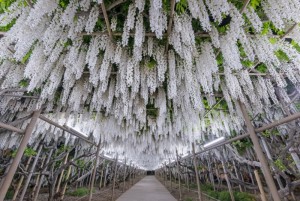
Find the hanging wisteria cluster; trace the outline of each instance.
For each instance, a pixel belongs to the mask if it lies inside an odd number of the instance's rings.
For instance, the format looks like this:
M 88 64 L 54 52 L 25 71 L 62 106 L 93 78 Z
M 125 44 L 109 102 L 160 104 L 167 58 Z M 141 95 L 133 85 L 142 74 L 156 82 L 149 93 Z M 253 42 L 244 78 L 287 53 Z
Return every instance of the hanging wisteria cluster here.
M 80 126 L 80 130 L 92 134 L 95 140 L 103 139 L 109 151 L 119 147 L 119 152 L 127 149 L 131 158 L 137 152 L 148 154 L 150 159 L 155 153 L 166 154 L 172 153 L 177 148 L 196 140 L 230 135 L 232 130 L 241 131 L 243 123 L 237 101 L 242 101 L 251 113 L 256 114 L 268 110 L 268 106 L 279 103 L 276 91 L 279 87 L 286 103 L 290 101 L 284 89 L 288 83 L 299 84 L 300 78 L 300 54 L 286 38 L 291 38 L 295 43 L 299 43 L 299 26 L 294 24 L 300 23 L 300 2 L 296 0 L 281 1 L 261 0 L 262 12 L 258 15 L 253 7 L 248 6 L 241 10 L 227 0 L 189 0 L 184 10 L 175 11 L 173 16 L 169 16 L 167 9 L 162 0 L 150 0 L 149 6 L 146 0 L 136 0 L 132 3 L 127 3 L 127 13 L 108 12 L 109 24 L 105 24 L 104 13 L 100 6 L 102 2 L 70 0 L 66 6 L 61 6 L 57 0 L 38 0 L 31 7 L 20 0 L 16 0 L 0 18 L 0 26 L 13 25 L 0 40 L 0 89 L 19 88 L 21 82 L 28 92 L 40 97 L 33 100 L 27 99 L 22 103 L 12 96 L 0 99 L 1 114 L 12 120 L 12 113 L 44 107 L 46 112 L 53 112 L 53 118 L 68 122 L 70 114 L 76 123 L 78 116 L 83 115 L 86 123 Z M 40 122 L 33 139 L 41 133 L 50 132 L 56 140 L 63 133 Z M 269 30 L 265 31 L 262 16 L 277 29 L 289 31 L 280 37 Z M 220 99 L 228 113 L 217 110 L 207 113 L 207 109 L 215 105 Z M 74 143 L 72 136 L 66 136 L 66 143 Z M 181 5 L 182 1 L 176 1 L 175 7 Z M 264 67 L 263 73 L 255 68 Z M 225 27 L 223 22 L 229 19 Z M 283 60 L 280 55 L 287 56 Z

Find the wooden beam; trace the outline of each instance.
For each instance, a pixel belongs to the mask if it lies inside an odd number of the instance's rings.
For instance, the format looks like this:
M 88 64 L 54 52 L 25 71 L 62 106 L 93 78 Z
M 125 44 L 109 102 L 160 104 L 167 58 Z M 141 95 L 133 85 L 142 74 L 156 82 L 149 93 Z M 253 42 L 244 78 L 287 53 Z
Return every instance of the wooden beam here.
M 25 131 L 23 130 L 10 125 L 0 122 L 0 127 L 11 131 L 19 133 L 24 134 Z
M 103 12 L 103 16 L 104 16 L 107 29 L 108 34 L 111 40 L 113 37 L 112 32 L 110 27 L 110 23 L 108 17 L 105 6 L 104 1 L 101 3 L 101 8 Z
M 67 127 L 62 126 L 55 122 L 42 115 L 41 114 L 39 118 L 44 121 L 61 129 L 68 133 L 77 137 L 92 145 L 97 146 L 96 144 L 80 134 L 71 130 Z
M 292 115 L 286 117 L 279 120 L 277 120 L 269 124 L 263 126 L 259 128 L 256 128 L 255 131 L 257 133 L 265 131 L 265 130 L 273 128 L 282 124 L 287 123 L 300 118 L 300 112 L 299 112 Z M 200 154 L 216 148 L 226 144 L 232 143 L 232 142 L 243 139 L 250 136 L 250 134 L 248 133 L 240 135 L 239 135 L 233 138 L 229 139 L 225 141 L 212 146 L 198 152 L 195 154 Z M 183 158 L 187 158 L 190 156 L 187 156 Z
M 37 96 L 31 96 L 25 95 L 11 94 L 3 94 L 0 96 L 6 96 L 20 98 L 28 98 L 35 99 L 39 99 L 39 97 Z
M 242 15 L 245 11 L 251 0 L 244 0 L 244 2 L 243 6 L 240 11 L 240 12 Z
M 18 147 L 18 149 L 16 155 L 13 160 L 12 164 L 11 164 L 8 172 L 3 180 L 2 186 L 0 188 L 0 201 L 3 201 L 8 190 L 10 186 L 16 171 L 18 167 L 26 147 L 28 143 L 35 126 L 37 122 L 39 116 L 41 112 L 41 108 L 40 110 L 34 112 L 30 122 L 27 126 L 24 135 L 20 144 Z
M 109 34 L 108 31 L 103 31 L 101 32 L 95 32 L 91 33 L 83 32 L 79 35 L 81 36 L 93 36 Z M 206 38 L 211 36 L 208 33 L 204 32 L 196 32 L 195 35 L 195 37 L 201 37 Z M 149 32 L 145 33 L 145 36 L 151 37 L 155 37 L 156 35 L 156 34 L 152 32 Z M 122 36 L 123 33 L 121 32 L 112 32 L 112 35 L 115 36 Z M 129 35 L 130 36 L 134 36 L 135 34 L 134 32 L 130 32 Z M 164 32 L 163 37 L 167 37 L 167 33 L 165 33 Z
M 172 29 L 173 20 L 175 11 L 175 0 L 171 0 L 171 11 L 169 21 L 167 32 L 167 38 L 166 51 L 167 55 L 168 53 L 169 44 L 168 39 L 171 33 Z
M 112 4 L 108 6 L 107 11 L 108 11 L 112 9 L 118 5 L 126 1 L 127 0 L 118 0 L 112 3 Z

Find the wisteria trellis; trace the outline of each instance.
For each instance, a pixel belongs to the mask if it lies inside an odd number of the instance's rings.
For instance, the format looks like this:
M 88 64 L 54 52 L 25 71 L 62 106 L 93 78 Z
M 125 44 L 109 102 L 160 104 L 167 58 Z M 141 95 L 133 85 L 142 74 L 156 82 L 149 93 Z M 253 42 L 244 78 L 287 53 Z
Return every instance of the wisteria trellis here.
M 300 43 L 299 26 L 295 24 L 300 22 L 300 0 L 261 0 L 262 13 L 257 14 L 254 8 L 249 5 L 239 11 L 235 1 L 221 0 L 188 0 L 184 12 L 175 12 L 171 18 L 163 0 L 138 0 L 125 2 L 128 8 L 125 17 L 113 10 L 109 13 L 110 27 L 113 32 L 112 39 L 105 25 L 101 8 L 102 1 L 78 0 L 71 0 L 66 6 L 62 6 L 58 0 L 38 0 L 31 6 L 22 0 L 16 0 L 0 18 L 0 25 L 5 26 L 15 20 L 14 24 L 0 40 L 0 89 L 17 88 L 25 81 L 29 84 L 24 87 L 30 92 L 39 95 L 39 100 L 27 100 L 21 103 L 11 96 L 0 99 L 1 113 L 7 119 L 12 118 L 14 112 L 44 107 L 46 112 L 52 112 L 47 116 L 65 123 L 72 119 L 81 130 L 87 133 L 92 133 L 95 139 L 103 138 L 107 150 L 113 150 L 121 153 L 126 150 L 126 157 L 135 157 L 136 150 L 141 153 L 139 157 L 151 160 L 148 165 L 158 164 L 164 157 L 152 157 L 157 153 L 161 155 L 175 153 L 175 149 L 180 147 L 182 153 L 190 149 L 185 146 L 196 139 L 204 140 L 213 136 L 228 136 L 232 130 L 241 131 L 243 123 L 236 101 L 240 99 L 251 113 L 268 112 L 268 106 L 278 103 L 275 87 L 285 89 L 288 80 L 296 86 L 300 82 L 300 55 L 286 37 L 291 38 L 296 42 Z M 215 104 L 221 92 L 229 112 L 217 111 L 206 113 L 206 103 L 210 107 Z M 264 21 L 271 22 L 275 29 L 285 30 L 286 35 L 280 37 L 269 30 L 263 34 Z M 53 137 L 61 135 L 60 131 L 40 123 L 36 130 L 34 138 L 44 129 L 49 130 Z M 225 17 L 231 19 L 224 33 L 218 30 Z M 255 69 L 258 64 L 265 64 L 268 77 Z M 278 52 L 288 55 L 288 61 L 278 58 Z M 280 90 L 281 95 L 285 97 L 286 102 L 290 101 L 285 90 Z M 245 62 L 252 63 L 250 67 L 245 66 Z M 105 1 L 107 5 L 114 1 Z M 202 38 L 203 33 L 207 35 L 205 39 Z M 83 126 L 85 121 L 89 126 Z M 176 0 L 177 5 L 182 1 Z M 251 76 L 254 71 L 257 75 Z

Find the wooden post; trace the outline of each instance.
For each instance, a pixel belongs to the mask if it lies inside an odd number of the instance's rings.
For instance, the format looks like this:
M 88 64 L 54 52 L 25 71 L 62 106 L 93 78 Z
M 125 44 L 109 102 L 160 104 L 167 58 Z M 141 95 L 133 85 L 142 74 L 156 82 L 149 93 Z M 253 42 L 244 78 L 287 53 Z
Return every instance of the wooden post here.
M 193 163 L 195 171 L 195 175 L 197 184 L 197 188 L 198 196 L 199 201 L 202 201 L 202 196 L 200 184 L 198 172 L 196 161 L 195 146 L 193 141 L 192 145 L 193 157 Z
M 22 140 L 19 146 L 18 150 L 14 159 L 6 176 L 3 181 L 2 185 L 0 189 L 0 201 L 3 201 L 11 183 L 14 175 L 17 169 L 23 154 L 25 149 L 27 145 L 33 130 L 36 123 L 41 112 L 41 108 L 40 110 L 35 111 L 32 117 L 30 122 L 27 126 Z
M 38 183 L 38 185 L 34 196 L 33 201 L 36 201 L 38 197 L 41 186 L 43 182 L 45 176 L 43 175 L 41 175 L 41 177 Z M 53 149 L 52 148 L 48 156 L 46 163 L 47 165 L 50 161 L 51 157 L 53 153 Z
M 179 161 L 178 152 L 176 148 L 176 157 L 177 161 L 176 159 L 177 167 L 178 176 L 179 190 L 179 201 L 183 200 L 182 199 L 181 188 L 181 183 L 180 172 L 179 163 L 178 159 Z
M 258 170 L 254 170 L 255 177 L 257 181 L 260 193 L 261 200 L 263 201 L 267 201 L 266 196 L 264 191 L 263 186 L 258 173 Z
M 228 187 L 228 192 L 229 190 L 230 196 L 232 201 L 236 201 L 235 200 L 233 193 L 231 184 L 229 178 L 228 179 L 227 169 L 225 165 L 223 154 L 221 152 L 221 161 L 225 177 L 226 182 Z
M 35 185 L 32 191 L 32 198 L 34 196 L 38 186 L 39 181 L 41 178 L 41 174 L 38 174 L 35 182 Z M 46 159 L 46 156 L 47 155 L 43 156 L 41 166 L 39 167 L 43 167 L 44 163 Z
M 114 200 L 114 196 L 115 184 L 116 177 L 117 169 L 118 155 L 116 156 L 115 165 L 114 172 L 113 181 L 112 196 L 111 200 L 113 201 Z
M 103 159 L 104 161 L 103 162 L 103 166 L 102 167 L 100 179 L 99 188 L 100 190 L 102 188 L 102 184 L 104 172 L 105 164 L 105 159 Z
M 127 167 L 126 164 L 126 159 L 125 157 L 124 171 L 124 176 L 123 183 L 123 187 L 122 192 L 124 192 L 125 188 L 126 172 Z
M 99 140 L 99 143 L 97 147 L 96 154 L 95 163 L 92 175 L 92 178 L 90 184 L 89 200 L 90 201 L 92 200 L 93 186 L 94 188 L 95 177 L 98 164 L 99 153 L 100 153 L 101 140 Z
M 170 187 L 172 191 L 172 176 L 171 165 L 171 161 L 169 157 L 169 172 L 170 176 L 169 174 L 170 178 Z
M 132 162 L 130 162 L 129 171 L 129 184 L 133 183 L 132 182 L 131 176 L 132 172 L 131 168 L 132 170 Z
M 166 163 L 165 161 L 164 172 L 164 185 L 166 185 L 167 177 L 167 168 Z
M 233 159 L 233 164 L 235 172 L 236 177 L 240 180 L 241 180 L 240 175 L 239 175 L 237 170 L 235 161 Z M 242 187 L 239 183 L 239 186 L 240 192 L 243 192 Z
M 239 101 L 239 105 L 243 114 L 244 118 L 247 128 L 248 132 L 253 143 L 254 149 L 258 158 L 261 163 L 261 167 L 268 186 L 270 190 L 272 197 L 274 201 L 280 201 L 280 197 L 278 192 L 276 186 L 269 168 L 269 166 L 266 159 L 264 155 L 261 147 L 259 143 L 258 137 L 255 132 L 255 130 L 252 124 L 251 125 L 250 117 L 249 117 L 245 107 L 244 104 Z
M 72 168 L 72 166 L 69 166 L 66 176 L 66 180 L 65 178 L 66 181 L 63 188 L 62 192 L 61 196 L 62 194 L 61 199 L 62 201 L 64 198 L 67 187 L 67 182 L 69 178 Z
M 108 168 L 109 164 L 107 164 L 105 170 L 104 181 L 104 185 L 102 186 L 106 187 L 107 176 L 108 172 Z
M 30 170 L 27 178 L 24 185 L 22 193 L 20 197 L 20 200 L 24 200 L 24 197 L 28 187 L 30 181 L 35 169 L 37 163 L 39 159 L 39 158 L 43 145 L 40 145 L 36 156 L 35 155 L 35 159 Z
M 64 170 L 62 170 L 62 171 L 59 178 L 56 190 L 56 193 L 58 193 L 60 188 L 61 182 L 64 174 Z M 69 154 L 69 152 L 68 152 L 65 157 L 65 159 L 63 163 L 64 166 L 67 162 Z
M 24 179 L 24 175 L 22 175 L 15 190 L 15 192 L 13 196 L 12 201 L 15 201 L 17 197 L 18 193 L 20 189 Z M 27 162 L 25 167 L 25 171 L 27 171 L 29 167 L 32 157 L 33 156 L 30 156 Z

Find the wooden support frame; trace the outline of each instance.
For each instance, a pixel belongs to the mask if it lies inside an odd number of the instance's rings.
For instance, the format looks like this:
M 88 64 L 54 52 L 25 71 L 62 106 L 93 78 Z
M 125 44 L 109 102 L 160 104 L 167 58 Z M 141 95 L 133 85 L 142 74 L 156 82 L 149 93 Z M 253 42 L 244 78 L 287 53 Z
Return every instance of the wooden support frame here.
M 39 157 L 41 153 L 41 151 L 43 147 L 43 145 L 39 145 L 39 147 L 36 157 L 35 155 L 35 159 L 31 167 L 28 175 L 23 187 L 23 190 L 19 199 L 22 200 L 24 199 L 25 195 L 31 179 L 33 175 L 34 171 L 36 167 L 36 165 L 39 159 Z
M 113 36 L 110 26 L 110 24 L 106 10 L 104 2 L 101 3 L 101 8 L 103 13 L 103 17 L 104 16 L 107 29 L 108 34 L 111 40 L 113 37 Z
M 192 146 L 193 158 L 193 162 L 195 173 L 196 178 L 197 186 L 198 200 L 201 201 L 202 201 L 202 195 L 201 190 L 199 177 L 198 172 L 196 161 L 196 157 L 195 148 L 194 142 L 193 141 Z
M 98 146 L 97 145 L 85 137 L 80 134 L 81 133 L 74 132 L 74 130 L 72 130 L 68 127 L 66 126 L 62 126 L 57 123 L 56 123 L 53 121 L 42 115 L 41 114 L 39 118 L 44 121 L 61 129 L 81 139 L 94 146 Z
M 92 199 L 93 190 L 95 181 L 96 171 L 98 166 L 99 152 L 100 154 L 101 145 L 101 141 L 100 139 L 97 147 L 96 156 L 95 163 L 92 175 L 92 178 L 90 186 L 89 199 L 87 200 L 91 201 Z
M 0 201 L 3 201 L 6 194 L 12 181 L 14 175 L 17 169 L 23 154 L 28 143 L 33 130 L 38 119 L 40 115 L 41 111 L 41 109 L 36 111 L 35 111 L 32 117 L 30 122 L 27 126 L 22 140 L 20 144 L 15 157 L 5 178 L 4 177 L 4 181 L 0 189 Z
M 286 123 L 290 122 L 299 118 L 300 118 L 300 112 L 299 112 L 292 115 L 286 117 L 279 120 L 277 120 L 269 124 L 268 124 L 256 129 L 255 130 L 256 133 L 262 132 L 264 131 L 280 125 Z M 196 153 L 196 155 L 203 153 L 221 146 L 227 144 L 231 143 L 235 141 L 243 139 L 250 136 L 250 134 L 248 133 L 246 133 L 227 140 L 223 142 L 217 144 L 207 148 Z M 188 155 L 187 157 L 183 157 L 185 158 L 189 157 Z
M 24 130 L 17 128 L 8 124 L 7 124 L 0 122 L 0 127 L 8 130 L 22 134 L 25 132 Z
M 239 101 L 239 105 L 241 109 L 247 128 L 248 131 L 254 147 L 254 149 L 259 160 L 260 161 L 262 170 L 267 184 L 270 190 L 272 197 L 274 201 L 280 201 L 280 197 L 278 191 L 271 173 L 270 170 L 268 163 L 260 145 L 258 137 L 255 132 L 255 130 L 251 122 L 250 118 L 247 113 L 245 105 Z
M 178 176 L 179 190 L 179 201 L 183 200 L 182 199 L 181 186 L 181 180 L 180 175 L 181 177 L 180 173 L 179 162 L 178 152 L 176 148 L 176 158 L 177 170 Z

